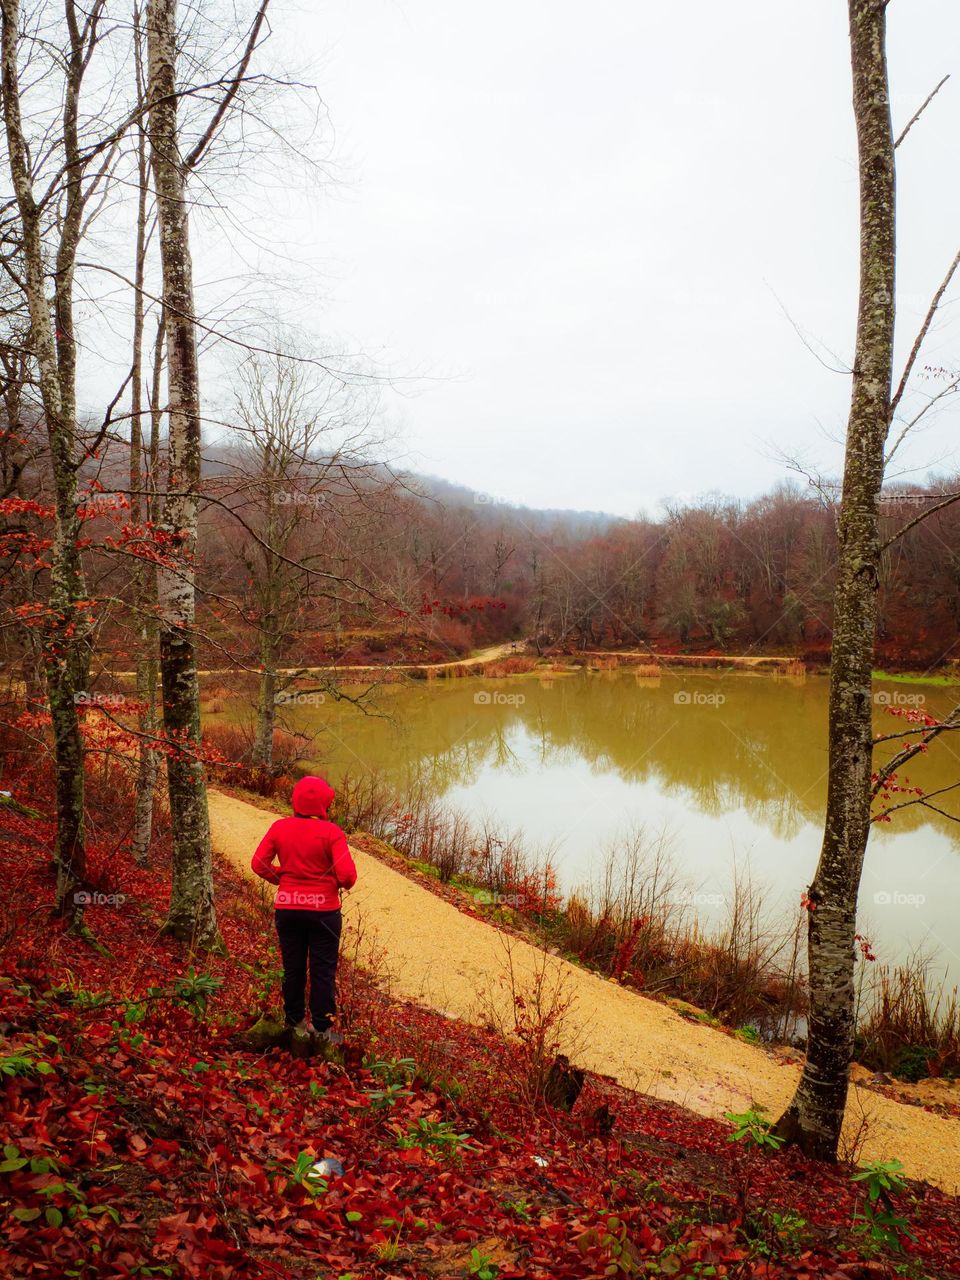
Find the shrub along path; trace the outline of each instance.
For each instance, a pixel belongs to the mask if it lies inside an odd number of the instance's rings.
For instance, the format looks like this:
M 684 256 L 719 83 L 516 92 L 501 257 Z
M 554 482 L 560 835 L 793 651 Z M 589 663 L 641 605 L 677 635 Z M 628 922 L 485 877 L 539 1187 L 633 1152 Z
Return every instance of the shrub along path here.
M 579 1065 L 657 1098 L 673 1101 L 699 1114 L 715 1118 L 759 1105 L 774 1119 L 788 1102 L 800 1073 L 796 1062 L 684 1017 L 665 1006 L 559 959 L 552 963 L 574 1005 L 568 1017 L 571 1058 Z M 464 913 L 373 856 L 353 848 L 360 877 L 356 889 L 345 898 L 345 917 L 361 924 L 368 943 L 372 934 L 385 956 L 385 971 L 394 994 L 479 1025 L 488 1020 L 491 1003 L 505 1019 L 511 1002 L 503 981 L 508 968 L 506 936 L 489 923 Z M 900 1159 L 908 1176 L 925 1180 L 955 1195 L 960 1189 L 960 1121 L 903 1103 L 856 1084 L 851 1090 L 846 1129 L 850 1142 L 865 1128 L 860 1161 Z M 210 791 L 210 813 L 214 847 L 247 873 L 254 847 L 277 815 L 221 792 Z M 543 963 L 543 952 L 528 942 L 509 939 L 513 969 L 521 985 L 531 981 Z

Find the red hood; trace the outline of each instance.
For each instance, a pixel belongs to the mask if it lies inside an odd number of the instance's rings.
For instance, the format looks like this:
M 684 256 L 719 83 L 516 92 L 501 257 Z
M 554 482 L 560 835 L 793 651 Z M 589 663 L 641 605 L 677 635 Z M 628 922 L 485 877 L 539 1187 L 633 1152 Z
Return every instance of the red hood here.
M 305 776 L 296 783 L 293 789 L 291 800 L 294 813 L 306 817 L 316 817 L 325 818 L 335 795 L 334 789 L 320 776 Z

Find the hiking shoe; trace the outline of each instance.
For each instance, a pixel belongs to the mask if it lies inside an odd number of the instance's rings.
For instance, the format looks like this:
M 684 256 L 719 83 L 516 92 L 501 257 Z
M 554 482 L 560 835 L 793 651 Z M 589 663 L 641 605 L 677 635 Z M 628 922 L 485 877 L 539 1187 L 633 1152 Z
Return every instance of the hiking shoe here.
M 292 1028 L 290 1050 L 292 1057 L 305 1060 L 311 1056 L 312 1046 L 312 1032 L 303 1020 Z

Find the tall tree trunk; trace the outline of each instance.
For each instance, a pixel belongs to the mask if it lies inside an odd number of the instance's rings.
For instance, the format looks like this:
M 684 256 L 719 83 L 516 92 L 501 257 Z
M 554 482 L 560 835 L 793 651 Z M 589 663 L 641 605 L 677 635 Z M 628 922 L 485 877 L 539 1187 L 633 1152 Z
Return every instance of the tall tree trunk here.
M 169 428 L 168 486 L 162 524 L 176 551 L 177 569 L 163 568 L 159 575 L 160 661 L 165 730 L 169 746 L 167 773 L 173 840 L 173 875 L 167 930 L 198 947 L 220 946 L 213 898 L 212 865 L 205 776 L 200 757 L 199 687 L 194 642 L 195 604 L 195 555 L 201 460 L 201 435 L 198 361 L 194 318 L 195 310 L 184 170 L 179 151 L 176 87 L 177 0 L 150 0 L 147 12 L 147 46 L 150 150 L 157 200 L 165 318 Z
M 20 13 L 19 0 L 2 0 L 0 7 L 0 77 L 9 166 L 20 224 L 23 286 L 31 324 L 30 341 L 36 362 L 54 481 L 55 513 L 47 623 L 44 636 L 43 656 L 54 740 L 56 828 L 55 845 L 57 911 L 71 919 L 82 918 L 82 909 L 75 896 L 85 877 L 84 791 L 84 748 L 77 709 L 86 685 L 89 666 L 89 632 L 80 547 L 76 450 L 76 350 L 73 317 L 73 278 L 83 207 L 77 129 L 80 84 L 85 64 L 75 23 L 70 26 L 71 45 L 65 52 L 66 74 L 63 109 L 64 151 L 73 173 L 67 181 L 54 268 L 54 317 L 47 299 L 41 214 L 34 197 L 30 161 L 22 124 L 18 62 Z M 72 4 L 67 6 L 68 21 L 75 16 Z
M 276 667 L 276 656 L 272 642 L 266 634 L 261 635 L 261 669 L 258 692 L 257 715 L 257 728 L 253 754 L 254 763 L 268 769 L 273 766 L 273 741 L 276 718 L 276 705 L 278 686 Z
M 156 564 L 150 561 L 145 565 L 140 632 L 142 648 L 138 655 L 136 669 L 137 700 L 143 705 L 138 728 L 144 737 L 140 747 L 137 778 L 133 854 L 140 866 L 148 861 L 153 829 L 153 812 L 159 776 L 159 752 L 148 745 L 160 732 L 157 702 L 159 683 L 159 628 L 156 613 L 158 597 L 158 577 Z M 159 474 L 161 419 L 161 389 L 163 366 L 163 321 L 161 317 L 154 347 L 150 420 L 151 426 L 148 453 L 148 493 L 145 509 L 146 517 L 156 525 L 158 517 L 157 478 Z
M 155 652 L 158 640 L 156 623 L 145 619 L 139 628 L 142 650 L 138 655 L 136 667 L 136 696 L 141 708 L 138 719 L 138 728 L 142 738 L 139 746 L 132 851 L 135 862 L 141 866 L 147 865 L 153 833 L 153 816 L 159 773 L 158 753 L 150 743 L 158 734 L 159 726 L 156 708 L 158 677 L 158 664 Z
M 152 560 L 135 563 L 133 579 L 133 606 L 140 643 L 136 658 L 136 695 L 140 710 L 138 714 L 139 741 L 132 851 L 135 862 L 143 867 L 148 861 L 153 828 L 153 815 L 159 760 L 153 742 L 157 729 L 156 702 L 157 678 L 157 628 L 150 613 L 156 603 L 156 574 Z M 149 168 L 146 133 L 141 123 L 137 139 L 138 197 L 135 256 L 130 456 L 131 521 L 136 525 L 153 518 L 152 504 L 144 494 L 143 439 L 143 350 L 145 315 L 144 286 L 147 245 L 147 209 Z M 133 15 L 134 55 L 138 101 L 142 104 L 147 100 L 143 80 L 141 15 L 138 6 Z
M 277 621 L 280 605 L 280 565 L 275 550 L 281 540 L 276 502 L 275 483 L 282 478 L 282 466 L 278 466 L 279 442 L 270 442 L 264 453 L 264 475 L 267 479 L 266 498 L 267 507 L 263 533 L 263 579 L 260 589 L 259 645 L 261 670 L 258 693 L 256 738 L 253 753 L 253 763 L 271 769 L 273 762 L 273 745 L 278 687 L 277 666 L 280 648 L 277 632 Z
M 829 775 L 825 829 L 819 865 L 808 895 L 812 905 L 809 921 L 810 1012 L 806 1062 L 796 1094 L 777 1127 L 782 1136 L 797 1141 L 807 1154 L 823 1160 L 835 1160 L 847 1096 L 855 1027 L 854 970 L 857 897 L 870 826 L 872 754 L 871 674 L 874 652 L 879 574 L 878 501 L 883 483 L 885 443 L 890 422 L 895 310 L 895 165 L 886 58 L 885 0 L 849 0 L 850 33 L 860 180 L 860 282 L 856 351 L 839 524 L 838 574 L 835 595 L 829 706 Z

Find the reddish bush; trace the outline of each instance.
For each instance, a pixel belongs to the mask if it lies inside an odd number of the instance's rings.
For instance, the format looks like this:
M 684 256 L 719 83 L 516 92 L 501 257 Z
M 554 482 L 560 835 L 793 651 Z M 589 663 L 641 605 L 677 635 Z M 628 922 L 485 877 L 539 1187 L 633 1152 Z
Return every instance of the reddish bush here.
M 483 669 L 483 676 L 490 678 L 497 678 L 528 673 L 536 668 L 536 659 L 517 655 L 508 657 L 484 664 Z
M 267 798 L 286 794 L 292 785 L 302 745 L 298 738 L 281 730 L 274 731 L 273 765 L 268 767 L 252 762 L 253 738 L 252 731 L 235 724 L 219 722 L 206 727 L 203 738 L 210 779 L 227 786 L 238 787 Z
M 464 623 L 454 618 L 444 618 L 436 622 L 431 630 L 434 638 L 447 652 L 446 656 L 463 656 L 469 653 L 474 646 L 474 639 L 470 627 Z

